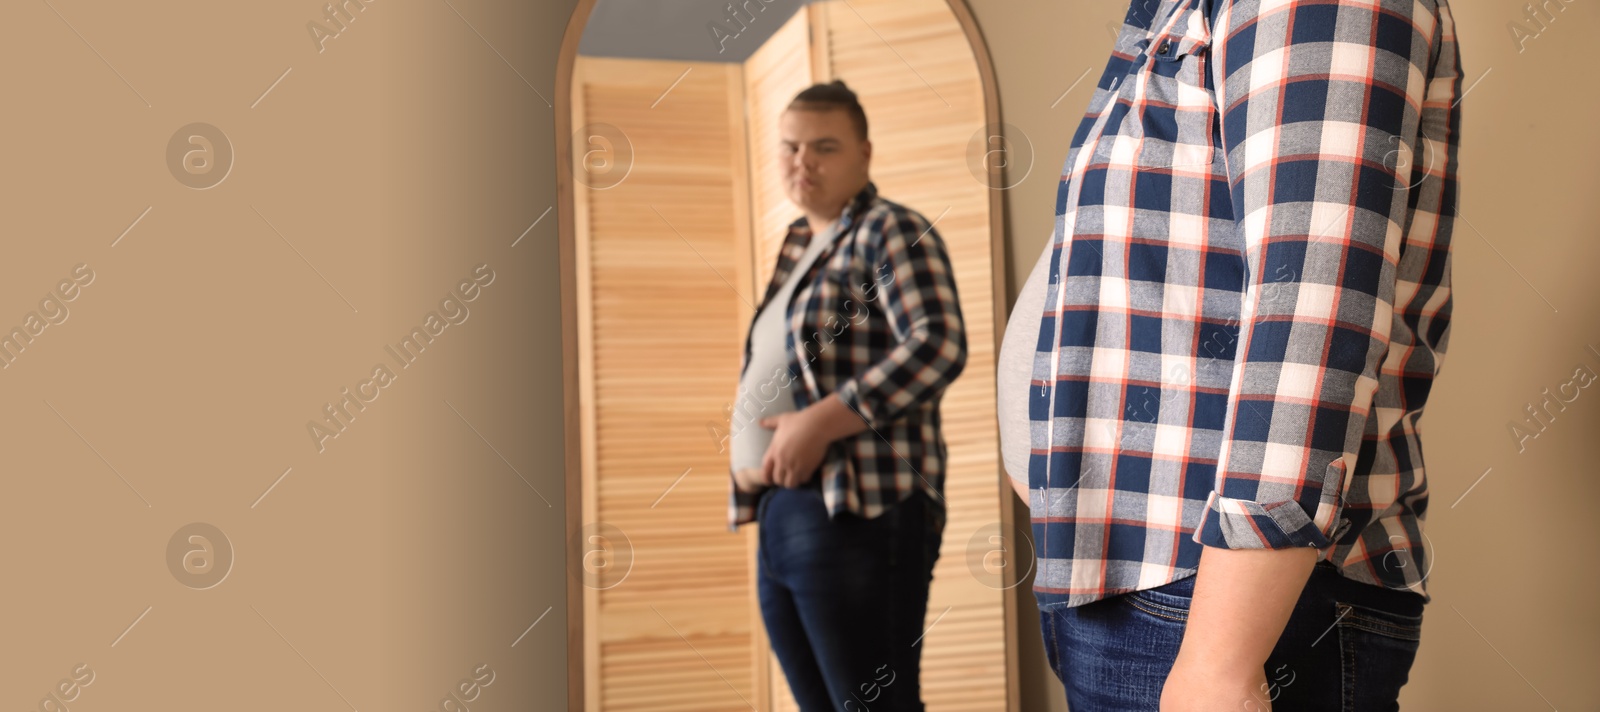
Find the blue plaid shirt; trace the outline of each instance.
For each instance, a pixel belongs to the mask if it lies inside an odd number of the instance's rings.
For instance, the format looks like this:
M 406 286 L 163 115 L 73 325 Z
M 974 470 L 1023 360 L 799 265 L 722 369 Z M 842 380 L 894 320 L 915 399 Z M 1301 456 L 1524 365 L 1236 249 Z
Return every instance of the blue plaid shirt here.
M 788 366 L 774 383 L 788 390 L 798 412 L 833 393 L 868 425 L 866 431 L 831 442 L 821 465 L 821 487 L 830 519 L 846 511 L 864 519 L 874 519 L 920 490 L 926 494 L 938 529 L 947 521 L 944 482 L 949 455 L 942 431 L 941 405 L 944 393 L 965 368 L 968 342 L 952 265 L 943 237 L 921 213 L 881 196 L 869 180 L 841 212 L 838 231 L 801 278 L 787 304 L 771 303 L 807 249 L 812 233 L 807 217 L 799 217 L 788 226 L 767 290 L 751 319 L 751 327 L 763 308 L 786 309 Z M 735 488 L 730 461 L 728 531 L 756 520 L 761 492 L 747 493 Z M 740 368 L 741 380 L 751 358 L 748 329 Z
M 1233 549 L 1314 547 L 1348 578 L 1429 596 L 1423 584 L 1432 558 L 1421 527 L 1428 501 L 1418 420 L 1445 353 L 1451 312 L 1450 249 L 1454 214 L 1462 79 L 1453 18 L 1447 0 L 1135 0 L 1067 155 L 1058 189 L 1052 264 L 1030 390 L 1029 482 L 1039 604 L 1073 606 L 1178 580 L 1196 572 L 1203 545 Z

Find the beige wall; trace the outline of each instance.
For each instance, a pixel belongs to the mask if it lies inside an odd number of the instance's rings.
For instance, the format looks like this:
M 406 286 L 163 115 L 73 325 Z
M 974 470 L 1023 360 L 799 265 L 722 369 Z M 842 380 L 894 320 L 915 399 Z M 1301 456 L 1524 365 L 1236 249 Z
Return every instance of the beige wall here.
M 68 321 L 48 326 L 0 375 L 9 456 L 0 486 L 8 567 L 0 701 L 25 710 L 86 664 L 72 710 L 189 708 L 225 700 L 232 709 L 427 709 L 485 664 L 475 709 L 554 709 L 564 697 L 563 481 L 560 319 L 553 122 L 556 56 L 573 1 L 408 3 L 374 0 L 319 53 L 305 26 L 323 12 L 313 1 L 217 5 L 66 0 L 11 7 L 4 55 L 8 129 L 0 328 L 23 326 L 42 298 L 86 262 L 95 279 L 75 292 Z M 1581 366 L 1600 372 L 1600 304 L 1595 287 L 1599 139 L 1590 128 L 1600 101 L 1586 66 L 1598 16 L 1593 0 L 1575 0 L 1520 53 L 1507 25 L 1523 13 L 1515 2 L 1457 3 L 1465 66 L 1477 85 L 1466 101 L 1463 206 L 1455 263 L 1457 320 L 1443 377 L 1425 420 L 1434 506 L 1427 523 L 1436 562 L 1424 646 L 1403 699 L 1408 710 L 1595 708 L 1600 705 L 1600 609 L 1594 608 L 1600 397 L 1587 390 L 1519 454 L 1507 424 Z M 1004 120 L 1026 133 L 1037 153 L 1032 175 L 1007 195 L 1014 290 L 1049 237 L 1057 173 L 1088 92 L 1082 84 L 1053 105 L 1085 68 L 1097 73 L 1125 4 L 971 0 L 996 62 Z M 220 128 L 235 151 L 226 180 L 204 191 L 182 185 L 164 159 L 169 138 L 192 121 Z M 468 304 L 471 319 L 448 328 L 406 369 L 384 351 L 428 316 L 481 263 L 496 275 Z M 168 541 L 193 521 L 211 524 L 236 553 L 227 577 L 209 589 L 203 564 L 184 569 Z M 396 377 L 319 453 L 305 425 L 384 363 Z M 1055 685 L 1030 647 L 1030 709 L 1062 709 Z M 1031 615 L 1022 617 L 1025 646 L 1038 644 Z

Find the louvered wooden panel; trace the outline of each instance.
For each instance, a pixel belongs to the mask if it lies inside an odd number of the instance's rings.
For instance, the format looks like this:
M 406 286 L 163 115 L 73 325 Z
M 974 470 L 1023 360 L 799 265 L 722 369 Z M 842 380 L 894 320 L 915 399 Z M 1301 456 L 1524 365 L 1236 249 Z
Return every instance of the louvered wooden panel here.
M 809 13 L 803 9 L 790 18 L 785 25 L 745 62 L 748 134 L 750 138 L 753 231 L 756 238 L 754 272 L 757 295 L 763 294 L 772 272 L 788 225 L 802 214 L 789 200 L 783 183 L 780 151 L 779 116 L 794 96 L 815 82 L 811 66 Z
M 589 710 L 747 710 L 755 697 L 748 537 L 727 532 L 726 457 L 707 425 L 721 423 L 723 407 L 732 400 L 750 298 L 748 196 L 743 128 L 743 78 L 739 66 L 581 57 L 576 64 L 573 99 L 582 116 L 575 124 L 606 123 L 621 128 L 633 146 L 634 163 L 624 182 L 601 191 L 578 185 L 579 270 L 586 314 L 580 348 L 585 429 L 585 522 L 604 522 L 624 532 L 633 552 L 632 568 L 621 583 L 603 590 L 586 589 L 585 622 Z

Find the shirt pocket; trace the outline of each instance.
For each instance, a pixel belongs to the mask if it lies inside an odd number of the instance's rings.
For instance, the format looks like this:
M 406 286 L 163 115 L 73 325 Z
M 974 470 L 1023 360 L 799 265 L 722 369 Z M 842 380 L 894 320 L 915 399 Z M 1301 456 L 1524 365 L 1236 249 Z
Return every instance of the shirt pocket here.
M 1175 20 L 1153 36 L 1146 48 L 1147 59 L 1141 69 L 1143 89 L 1136 104 L 1141 138 L 1136 161 L 1141 168 L 1163 168 L 1184 173 L 1206 173 L 1216 158 L 1213 136 L 1217 122 L 1217 110 L 1209 74 L 1212 38 L 1203 14 L 1195 8 L 1182 9 Z

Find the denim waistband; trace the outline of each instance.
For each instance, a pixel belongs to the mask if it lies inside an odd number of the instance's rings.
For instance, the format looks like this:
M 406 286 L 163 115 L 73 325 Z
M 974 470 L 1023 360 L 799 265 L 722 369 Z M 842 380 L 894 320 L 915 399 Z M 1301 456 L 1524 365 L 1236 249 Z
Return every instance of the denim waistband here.
M 1377 608 L 1408 616 L 1421 616 L 1424 610 L 1425 600 L 1422 595 L 1410 590 L 1393 588 L 1380 584 L 1375 584 L 1350 578 L 1341 573 L 1336 565 L 1323 559 L 1314 566 L 1310 583 L 1329 591 L 1336 597 L 1349 603 Z
M 1392 588 L 1347 577 L 1331 561 L 1319 560 L 1314 567 L 1305 587 L 1314 595 L 1325 596 L 1341 601 L 1392 612 L 1400 615 L 1421 616 L 1425 603 L 1421 595 L 1409 590 Z M 1182 578 L 1154 588 L 1158 595 L 1166 594 L 1186 598 L 1192 597 L 1197 575 L 1191 574 Z

